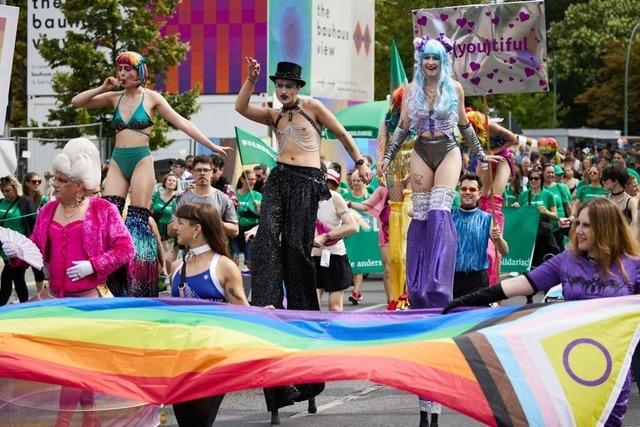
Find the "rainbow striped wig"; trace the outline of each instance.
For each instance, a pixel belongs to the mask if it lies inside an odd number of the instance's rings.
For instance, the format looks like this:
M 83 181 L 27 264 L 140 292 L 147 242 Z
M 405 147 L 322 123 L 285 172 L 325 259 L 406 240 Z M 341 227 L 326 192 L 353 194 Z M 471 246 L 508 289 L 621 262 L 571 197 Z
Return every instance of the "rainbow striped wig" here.
M 458 121 L 457 106 L 458 108 L 458 98 L 454 84 L 451 59 L 448 54 L 452 49 L 452 45 L 449 40 L 445 38 L 431 39 L 427 36 L 424 36 L 414 39 L 414 74 L 411 93 L 408 102 L 410 120 L 414 126 L 416 120 L 427 115 L 425 103 L 425 97 L 424 90 L 425 78 L 422 65 L 423 60 L 426 55 L 436 55 L 440 62 L 440 70 L 437 80 L 437 87 L 438 93 L 437 100 L 434 106 L 435 117 L 442 120 L 447 118 L 453 120 L 454 122 Z
M 119 54 L 116 58 L 116 64 L 128 64 L 134 67 L 137 71 L 139 76 L 140 82 L 139 86 L 143 86 L 147 79 L 148 72 L 145 58 L 140 54 L 134 51 L 126 51 Z

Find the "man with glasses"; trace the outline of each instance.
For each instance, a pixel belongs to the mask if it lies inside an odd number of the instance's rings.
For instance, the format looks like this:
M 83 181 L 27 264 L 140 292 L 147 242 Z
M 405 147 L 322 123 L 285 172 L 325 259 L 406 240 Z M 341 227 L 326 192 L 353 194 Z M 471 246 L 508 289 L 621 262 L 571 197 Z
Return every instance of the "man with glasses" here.
M 172 221 L 168 225 L 168 233 L 171 237 L 176 235 L 177 225 L 175 213 L 182 204 L 193 203 L 210 204 L 215 208 L 221 217 L 226 235 L 232 238 L 238 235 L 238 220 L 234 205 L 230 198 L 221 191 L 215 188 L 211 184 L 214 166 L 211 157 L 204 155 L 199 155 L 194 157 L 193 166 L 193 172 L 195 179 L 195 186 L 182 193 L 175 204 Z
M 192 174 L 187 169 L 187 162 L 183 159 L 178 158 L 170 161 L 171 172 L 177 176 L 178 180 L 178 184 L 177 191 L 182 192 L 190 188 L 194 182 L 194 178 Z
M 492 215 L 479 209 L 478 202 L 480 196 L 481 184 L 479 177 L 472 173 L 465 173 L 462 178 L 459 190 L 461 199 L 460 206 L 452 210 L 452 217 L 458 237 L 457 242 L 456 261 L 453 290 L 453 298 L 458 298 L 482 288 L 489 286 L 488 273 L 489 261 L 487 253 L 488 243 L 491 239 L 502 256 L 508 252 L 508 246 L 502 235 L 500 227 L 496 224 L 492 224 Z

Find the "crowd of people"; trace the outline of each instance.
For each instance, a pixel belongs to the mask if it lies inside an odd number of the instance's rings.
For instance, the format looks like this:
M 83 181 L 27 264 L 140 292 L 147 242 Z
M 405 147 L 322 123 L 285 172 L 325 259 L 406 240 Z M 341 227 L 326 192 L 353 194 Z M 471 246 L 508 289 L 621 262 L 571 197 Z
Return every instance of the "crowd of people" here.
M 352 274 L 348 242 L 361 226 L 376 221 L 388 309 L 440 307 L 447 311 L 459 306 L 486 305 L 513 296 L 525 296 L 530 303 L 534 294 L 562 283 L 565 299 L 583 299 L 640 293 L 638 231 L 640 151 L 577 148 L 544 155 L 484 114 L 465 107 L 463 87 L 452 78 L 450 44 L 445 38 L 416 38 L 413 82 L 397 89 L 380 132 L 376 161 L 361 154 L 352 137 L 320 101 L 297 96 L 304 84 L 300 65 L 281 61 L 272 77 L 281 109 L 253 106 L 248 102 L 262 68 L 254 58 L 246 58 L 247 76 L 234 106 L 241 115 L 272 128 L 278 145 L 277 166 L 244 167 L 234 186 L 225 177 L 225 149 L 212 144 L 192 123 L 175 113 L 160 94 L 144 87 L 146 68 L 143 56 L 131 51 L 117 57 L 117 77 L 108 77 L 100 87 L 77 94 L 72 103 L 83 108 L 113 107 L 116 144 L 105 180 L 96 147 L 86 138 L 72 139 L 52 162 L 51 193 L 35 171 L 25 175 L 22 184 L 12 175 L 0 179 L 0 225 L 31 238 L 44 256 L 45 271 L 33 269 L 38 292 L 31 299 L 79 297 L 156 296 L 166 288 L 172 296 L 279 309 L 320 310 L 326 293 L 328 310 L 342 311 L 345 294 L 354 305 L 362 302 L 362 274 Z M 535 206 L 539 213 L 531 272 L 501 282 L 500 262 L 510 249 L 504 235 L 503 207 Z M 148 143 L 156 113 L 213 151 L 213 155 L 197 155 L 171 161 L 171 172 L 155 180 Z M 279 408 L 307 400 L 309 413 L 316 412 L 315 398 L 324 388 L 324 383 L 288 385 L 264 390 L 272 424 L 280 424 Z M 19 249 L 14 242 L 2 246 L 4 265 L 0 280 L 0 306 L 7 303 L 14 287 L 20 303 L 30 299 L 24 276 L 28 266 L 18 259 Z M 173 406 L 180 425 L 211 425 L 224 396 L 214 396 Z M 326 159 L 321 153 L 321 127 L 335 134 L 355 165 L 348 172 L 337 159 Z M 438 403 L 420 399 L 420 426 L 437 426 L 441 409 Z M 610 417 L 611 425 L 619 425 L 626 409 L 630 388 L 628 380 Z M 61 396 L 61 408 L 92 400 L 91 394 Z M 251 295 L 245 294 L 241 272 L 251 276 Z

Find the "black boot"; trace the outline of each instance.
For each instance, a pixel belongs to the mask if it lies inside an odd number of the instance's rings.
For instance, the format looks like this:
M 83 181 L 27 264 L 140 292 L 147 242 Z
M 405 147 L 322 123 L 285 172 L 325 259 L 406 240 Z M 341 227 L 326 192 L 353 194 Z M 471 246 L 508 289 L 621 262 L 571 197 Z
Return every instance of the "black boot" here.
M 317 413 L 317 408 L 315 400 L 315 397 L 308 400 L 308 411 L 310 414 L 314 414 Z
M 420 422 L 419 427 L 429 427 L 429 413 L 426 411 L 420 411 Z
M 431 427 L 438 427 L 438 414 L 434 413 L 432 413 L 431 416 Z
M 279 410 L 277 409 L 271 411 L 271 425 L 279 425 L 281 424 L 279 414 Z
M 127 270 L 125 265 L 110 274 L 107 278 L 107 285 L 112 294 L 117 297 L 129 297 L 128 290 Z M 117 207 L 121 217 L 123 213 L 125 204 L 125 200 L 123 197 L 115 195 L 110 195 L 101 197 Z

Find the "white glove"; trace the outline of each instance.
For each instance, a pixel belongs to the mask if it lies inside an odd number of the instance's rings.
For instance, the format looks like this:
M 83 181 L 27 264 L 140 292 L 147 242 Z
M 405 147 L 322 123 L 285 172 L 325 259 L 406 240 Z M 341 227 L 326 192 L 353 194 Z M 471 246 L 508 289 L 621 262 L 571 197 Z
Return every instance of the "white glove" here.
M 90 261 L 86 260 L 81 261 L 73 261 L 74 266 L 69 268 L 67 272 L 68 277 L 72 279 L 72 281 L 76 281 L 93 273 L 94 271 Z
M 17 257 L 18 249 L 16 244 L 12 242 L 7 242 L 2 245 L 2 248 L 7 258 L 15 258 Z

